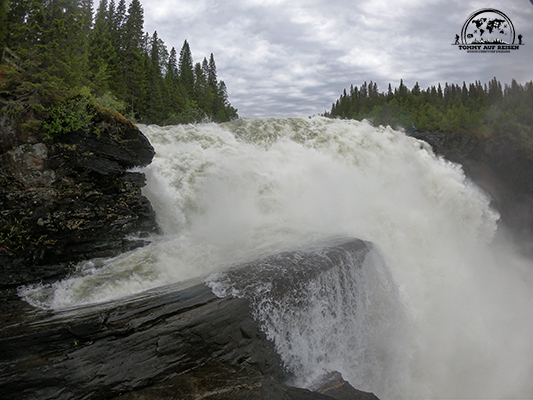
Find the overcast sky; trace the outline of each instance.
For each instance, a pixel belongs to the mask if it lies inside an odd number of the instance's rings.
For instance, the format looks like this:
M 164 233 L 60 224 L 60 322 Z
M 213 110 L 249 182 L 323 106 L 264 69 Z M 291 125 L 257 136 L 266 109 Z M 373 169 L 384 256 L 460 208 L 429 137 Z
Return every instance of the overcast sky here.
M 379 91 L 386 91 L 389 83 L 397 87 L 401 78 L 410 89 L 418 81 L 422 88 L 437 84 L 481 81 L 486 84 L 495 75 L 503 84 L 515 79 L 522 84 L 533 79 L 533 5 L 531 0 L 254 0 L 141 0 L 145 14 L 145 30 L 152 35 L 155 30 L 170 50 L 173 46 L 179 52 L 185 39 L 189 42 L 195 63 L 214 53 L 219 79 L 224 80 L 228 88 L 229 99 L 241 117 L 282 117 L 315 115 L 331 110 L 331 104 L 352 84 L 359 86 L 365 81 L 377 82 Z M 460 50 L 453 44 L 465 21 L 474 12 L 485 7 L 500 10 L 512 21 L 517 35 L 522 33 L 524 45 L 519 50 L 501 54 L 475 54 Z

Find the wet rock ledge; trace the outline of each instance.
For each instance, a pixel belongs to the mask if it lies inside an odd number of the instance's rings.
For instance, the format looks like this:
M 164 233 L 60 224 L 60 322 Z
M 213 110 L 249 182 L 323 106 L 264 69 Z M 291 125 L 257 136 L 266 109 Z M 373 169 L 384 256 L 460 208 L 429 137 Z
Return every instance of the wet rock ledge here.
M 194 400 L 198 399 L 221 400 L 378 400 L 373 394 L 356 390 L 336 372 L 330 373 L 314 391 L 289 386 L 285 384 L 290 377 L 274 347 L 253 319 L 249 299 L 232 297 L 218 298 L 203 282 L 189 282 L 157 289 L 119 302 L 91 306 L 58 312 L 30 309 L 21 302 L 11 312 L 25 315 L 22 320 L 0 322 L 0 392 L 4 398 L 15 400 L 37 399 L 42 400 L 98 399 L 115 400 Z M 317 271 L 334 268 L 354 251 L 365 250 L 363 241 L 348 240 L 340 245 L 328 248 L 327 256 L 317 262 Z M 288 254 L 279 258 L 287 268 L 297 268 L 300 262 L 308 263 L 315 259 L 315 253 Z M 279 291 L 292 290 L 289 286 L 279 286 Z
M 155 151 L 146 137 L 129 121 L 118 114 L 103 108 L 91 109 L 92 121 L 86 129 L 51 136 L 38 131 L 24 128 L 24 121 L 14 121 L 4 116 L 0 121 L 0 256 L 0 299 L 13 296 L 17 285 L 60 279 L 71 271 L 72 263 L 91 258 L 112 256 L 145 244 L 144 237 L 157 231 L 155 215 L 150 203 L 140 192 L 146 180 L 143 174 L 126 170 L 136 166 L 144 166 L 150 163 Z

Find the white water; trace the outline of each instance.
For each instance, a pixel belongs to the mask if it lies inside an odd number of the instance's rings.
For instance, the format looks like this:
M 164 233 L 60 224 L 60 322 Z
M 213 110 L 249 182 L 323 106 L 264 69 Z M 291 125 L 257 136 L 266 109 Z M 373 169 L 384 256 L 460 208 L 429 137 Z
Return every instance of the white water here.
M 154 287 L 207 275 L 228 265 L 342 236 L 356 237 L 373 242 L 380 248 L 365 260 L 363 269 L 352 277 L 359 291 L 344 294 L 363 307 L 324 314 L 321 303 L 339 300 L 323 289 L 335 286 L 336 277 L 327 275 L 309 287 L 307 315 L 277 307 L 278 318 L 265 326 L 288 365 L 296 375 L 295 384 L 311 387 L 322 370 L 337 370 L 356 387 L 376 393 L 382 400 L 399 398 L 494 399 L 533 398 L 533 267 L 495 239 L 497 214 L 489 208 L 489 199 L 466 180 L 460 167 L 435 157 L 425 146 L 399 132 L 354 121 L 316 119 L 263 120 L 239 120 L 232 123 L 165 127 L 141 126 L 157 151 L 153 163 L 144 170 L 148 182 L 144 192 L 156 210 L 164 235 L 153 239 L 152 244 L 111 260 L 95 260 L 79 264 L 79 274 L 53 285 L 21 289 L 21 293 L 33 304 L 56 309 L 114 299 Z M 311 332 L 302 328 L 313 325 Z

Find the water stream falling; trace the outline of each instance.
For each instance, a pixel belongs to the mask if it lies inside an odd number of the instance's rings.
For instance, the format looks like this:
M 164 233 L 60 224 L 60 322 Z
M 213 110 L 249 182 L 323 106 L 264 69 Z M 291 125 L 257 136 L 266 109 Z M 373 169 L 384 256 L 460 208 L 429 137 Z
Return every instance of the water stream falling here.
M 151 288 L 195 278 L 206 279 L 218 295 L 246 295 L 255 290 L 256 315 L 295 376 L 293 384 L 312 388 L 325 371 L 339 371 L 354 387 L 376 393 L 382 400 L 404 398 L 464 399 L 533 398 L 533 266 L 500 241 L 497 229 L 498 214 L 490 208 L 490 199 L 466 179 L 460 167 L 435 156 L 426 145 L 389 128 L 375 128 L 364 122 L 332 120 L 319 117 L 286 119 L 242 119 L 230 123 L 162 127 L 140 126 L 157 151 L 153 163 L 142 170 L 148 178 L 144 192 L 154 207 L 164 234 L 153 239 L 151 245 L 109 260 L 93 260 L 80 263 L 76 275 L 52 285 L 22 288 L 20 293 L 33 305 L 58 309 L 119 298 Z M 270 301 L 266 286 L 239 287 L 222 272 L 226 267 L 285 251 L 306 248 L 339 237 L 355 237 L 375 244 L 362 262 L 362 269 L 346 265 L 323 274 L 293 296 L 282 301 Z

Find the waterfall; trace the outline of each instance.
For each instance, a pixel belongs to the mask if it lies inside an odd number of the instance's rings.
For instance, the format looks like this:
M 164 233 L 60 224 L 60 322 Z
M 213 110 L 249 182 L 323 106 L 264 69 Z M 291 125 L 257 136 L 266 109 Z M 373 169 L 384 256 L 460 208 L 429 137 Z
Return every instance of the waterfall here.
M 296 385 L 312 388 L 325 371 L 338 371 L 357 388 L 376 393 L 381 399 L 416 398 L 533 398 L 533 317 L 533 270 L 531 262 L 516 255 L 500 238 L 497 227 L 498 213 L 490 208 L 490 199 L 464 176 L 463 168 L 434 155 L 427 145 L 388 127 L 375 128 L 366 122 L 333 120 L 317 117 L 286 119 L 241 119 L 228 123 L 173 126 L 140 126 L 157 151 L 153 163 L 142 170 L 148 179 L 144 192 L 155 208 L 163 234 L 153 238 L 150 245 L 115 258 L 80 263 L 74 276 L 56 283 L 22 288 L 19 292 L 33 305 L 56 309 L 116 299 L 156 287 L 192 279 L 205 279 L 217 294 L 250 297 L 267 335 L 274 341 Z M 257 274 L 278 268 L 275 263 L 248 263 L 254 260 L 272 260 L 273 255 L 313 246 L 340 237 L 353 237 L 372 244 L 372 250 L 354 264 L 348 261 L 309 278 L 309 284 L 274 301 L 269 286 L 259 279 L 243 286 L 244 279 L 230 279 L 236 264 Z

